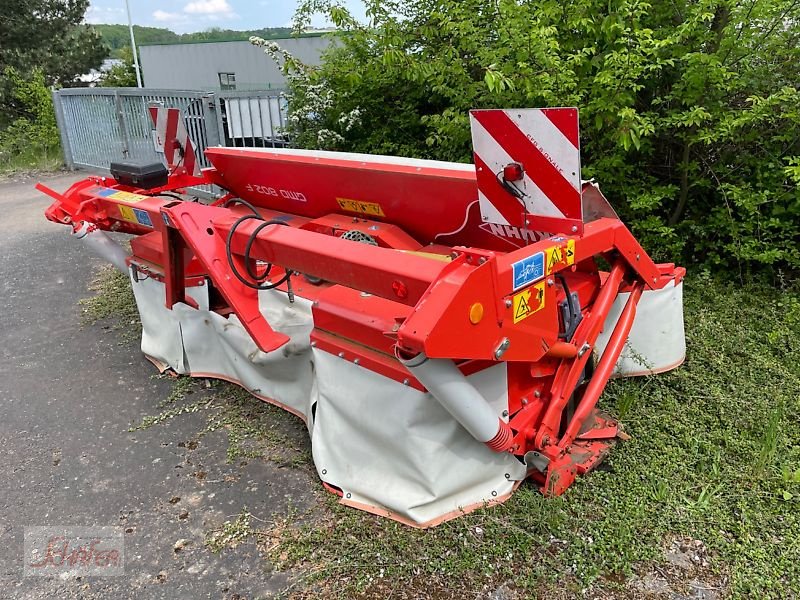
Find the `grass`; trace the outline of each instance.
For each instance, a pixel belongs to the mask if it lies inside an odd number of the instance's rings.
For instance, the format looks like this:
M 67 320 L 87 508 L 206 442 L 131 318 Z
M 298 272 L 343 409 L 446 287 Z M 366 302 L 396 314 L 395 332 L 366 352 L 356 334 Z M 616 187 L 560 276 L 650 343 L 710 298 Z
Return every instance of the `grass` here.
M 581 479 L 561 498 L 545 499 L 528 483 L 503 505 L 474 513 L 428 531 L 417 531 L 325 501 L 321 516 L 306 524 L 280 526 L 280 539 L 269 555 L 283 567 L 314 567 L 312 578 L 329 593 L 344 597 L 360 592 L 374 598 L 389 580 L 395 589 L 415 589 L 421 585 L 443 597 L 459 597 L 510 581 L 523 595 L 572 596 L 591 590 L 636 597 L 631 578 L 671 570 L 664 553 L 675 540 L 700 540 L 709 558 L 703 577 L 723 596 L 735 598 L 787 598 L 800 591 L 800 312 L 794 292 L 721 284 L 697 276 L 686 283 L 687 364 L 674 372 L 649 378 L 613 381 L 601 399 L 606 410 L 624 414 L 626 430 L 633 438 L 613 451 L 603 468 Z M 674 585 L 685 584 L 698 573 L 673 573 Z
M 279 568 L 303 574 L 292 589 L 296 596 L 432 597 L 451 598 L 483 596 L 502 585 L 522 597 L 642 597 L 638 583 L 653 575 L 668 580 L 671 592 L 685 593 L 696 580 L 722 598 L 792 598 L 800 591 L 800 301 L 796 290 L 717 283 L 706 276 L 694 276 L 686 284 L 687 362 L 670 374 L 611 382 L 601 401 L 604 409 L 623 417 L 630 441 L 618 445 L 600 469 L 578 480 L 562 498 L 544 499 L 530 482 L 523 485 L 505 504 L 466 515 L 431 530 L 419 531 L 336 504 L 336 497 L 321 493 L 318 505 L 306 515 L 291 513 L 254 527 L 245 512 L 208 536 L 208 545 L 216 551 L 254 535 L 268 559 Z M 233 460 L 254 450 L 268 461 L 285 443 L 286 413 L 255 400 L 239 389 L 224 385 L 209 408 L 208 430 L 227 428 Z M 694 547 L 697 561 L 688 567 L 677 567 L 666 556 L 677 547 Z M 307 464 L 309 452 L 296 442 L 288 458 Z M 196 401 L 181 392 L 165 410 Z
M 53 172 L 64 168 L 64 161 L 61 153 L 60 146 L 44 149 L 40 149 L 20 154 L 0 152 L 0 176 L 11 175 L 18 175 L 21 173 L 40 172 Z
M 110 265 L 104 265 L 98 271 L 88 289 L 95 294 L 87 298 L 80 300 L 79 304 L 82 309 L 81 321 L 83 325 L 92 325 L 100 323 L 106 328 L 121 334 L 120 339 L 122 343 L 138 340 L 141 332 L 141 322 L 128 276 Z
M 242 459 L 265 459 L 281 466 L 297 467 L 310 466 L 312 461 L 305 426 L 298 418 L 279 408 L 255 398 L 240 386 L 221 381 L 207 380 L 207 386 L 204 390 L 198 381 L 187 377 L 177 377 L 171 395 L 158 405 L 163 410 L 157 414 L 145 417 L 140 423 L 131 427 L 130 432 L 166 423 L 182 414 L 203 412 L 206 418 L 206 425 L 197 435 L 202 436 L 221 429 L 227 433 L 226 459 L 229 464 Z

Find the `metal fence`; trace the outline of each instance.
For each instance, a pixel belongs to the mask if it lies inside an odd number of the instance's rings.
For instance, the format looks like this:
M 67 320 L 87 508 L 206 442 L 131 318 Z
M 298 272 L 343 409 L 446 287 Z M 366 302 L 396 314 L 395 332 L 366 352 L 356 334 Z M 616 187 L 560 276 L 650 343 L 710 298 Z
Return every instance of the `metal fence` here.
M 163 157 L 155 148 L 152 132 L 154 128 L 147 109 L 154 105 L 181 109 L 188 133 L 197 150 L 198 159 L 202 167 L 210 166 L 203 151 L 210 146 L 259 147 L 278 147 L 288 145 L 283 133 L 286 116 L 286 101 L 280 90 L 238 92 L 234 91 L 212 92 L 122 88 L 72 88 L 53 91 L 53 100 L 65 161 L 68 167 L 108 172 L 111 161 L 129 159 L 160 161 Z M 210 193 L 210 188 L 195 191 Z

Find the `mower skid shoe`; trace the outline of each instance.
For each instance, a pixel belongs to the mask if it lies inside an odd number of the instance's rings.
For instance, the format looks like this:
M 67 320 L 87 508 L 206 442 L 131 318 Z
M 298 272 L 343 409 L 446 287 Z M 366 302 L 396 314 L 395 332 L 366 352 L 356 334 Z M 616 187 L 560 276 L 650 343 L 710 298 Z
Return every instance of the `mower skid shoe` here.
M 619 425 L 612 417 L 600 411 L 594 410 L 591 418 L 586 423 L 577 439 L 556 458 L 550 461 L 546 473 L 544 484 L 541 490 L 544 495 L 549 497 L 561 495 L 575 480 L 577 476 L 586 474 L 600 464 L 616 443 L 617 439 L 624 439 L 628 437 L 619 430 Z
M 575 480 L 578 475 L 583 475 L 598 466 L 613 447 L 616 441 L 613 439 L 609 440 L 577 441 L 561 456 L 550 463 L 541 492 L 547 497 L 553 497 L 561 495 Z

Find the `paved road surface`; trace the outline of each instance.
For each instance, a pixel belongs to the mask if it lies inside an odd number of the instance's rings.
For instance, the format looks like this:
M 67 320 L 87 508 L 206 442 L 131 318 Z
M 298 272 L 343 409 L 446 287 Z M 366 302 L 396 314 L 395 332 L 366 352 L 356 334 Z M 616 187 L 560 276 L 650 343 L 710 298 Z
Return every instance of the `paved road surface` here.
M 317 484 L 305 470 L 283 469 L 266 461 L 250 461 L 245 467 L 225 463 L 226 434 L 222 431 L 201 437 L 199 447 L 189 450 L 205 422 L 200 414 L 184 415 L 165 425 L 129 434 L 128 427 L 159 411 L 155 406 L 171 392 L 171 381 L 153 377 L 155 370 L 139 353 L 137 343 L 120 343 L 118 336 L 98 326 L 81 326 L 78 299 L 87 296 L 87 286 L 99 263 L 68 235 L 67 228 L 48 223 L 41 214 L 49 199 L 33 190 L 34 178 L 0 182 L 0 423 L 0 443 L 5 454 L 0 464 L 0 567 L 0 598 L 251 598 L 270 597 L 286 587 L 288 575 L 273 572 L 251 543 L 214 555 L 203 546 L 203 537 L 212 527 L 237 514 L 245 506 L 260 520 L 307 503 Z M 125 575 L 76 579 L 23 576 L 23 530 L 24 526 L 122 526 L 125 545 Z M 80 175 L 62 174 L 43 178 L 54 189 L 63 190 Z M 208 473 L 204 482 L 190 475 L 200 467 Z M 191 542 L 177 554 L 174 547 L 180 538 Z

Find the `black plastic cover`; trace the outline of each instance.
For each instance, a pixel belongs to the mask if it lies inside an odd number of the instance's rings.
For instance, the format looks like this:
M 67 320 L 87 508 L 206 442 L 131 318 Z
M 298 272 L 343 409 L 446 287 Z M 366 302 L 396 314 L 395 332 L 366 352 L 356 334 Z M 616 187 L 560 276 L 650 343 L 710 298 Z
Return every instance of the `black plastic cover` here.
M 150 189 L 166 185 L 168 181 L 168 172 L 166 167 L 160 162 L 156 162 L 129 160 L 112 162 L 110 166 L 110 170 L 113 177 L 121 184 L 142 189 Z

